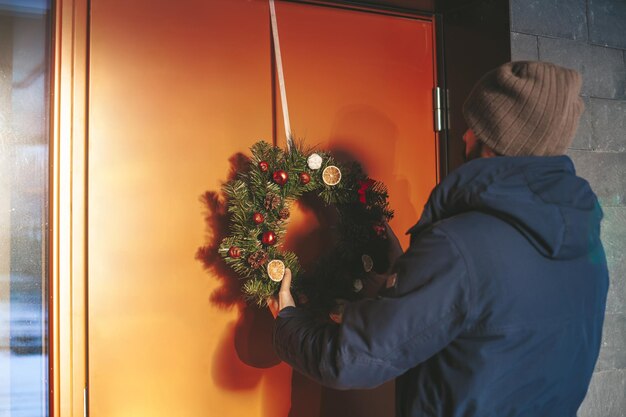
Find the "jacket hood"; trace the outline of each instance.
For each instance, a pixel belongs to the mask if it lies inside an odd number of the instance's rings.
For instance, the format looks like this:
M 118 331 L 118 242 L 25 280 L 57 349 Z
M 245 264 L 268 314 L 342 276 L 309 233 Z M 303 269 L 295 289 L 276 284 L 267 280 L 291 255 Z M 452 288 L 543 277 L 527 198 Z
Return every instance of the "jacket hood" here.
M 439 221 L 467 211 L 479 211 L 499 217 L 516 227 L 545 256 L 556 259 L 569 259 L 581 256 L 597 245 L 600 239 L 600 224 L 603 214 L 596 197 L 587 181 L 577 176 L 571 159 L 566 156 L 549 157 L 505 157 L 479 158 L 465 164 L 450 174 L 433 190 L 419 221 L 408 233 L 417 233 Z

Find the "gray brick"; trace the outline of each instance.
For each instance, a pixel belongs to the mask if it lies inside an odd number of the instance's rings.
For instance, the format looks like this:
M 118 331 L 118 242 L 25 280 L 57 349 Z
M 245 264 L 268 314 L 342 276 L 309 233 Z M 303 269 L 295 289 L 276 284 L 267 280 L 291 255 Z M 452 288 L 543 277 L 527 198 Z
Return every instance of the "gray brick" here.
M 579 71 L 583 77 L 582 95 L 601 98 L 626 99 L 626 71 L 624 65 L 623 51 L 564 39 L 555 39 L 539 37 L 539 60 L 552 62 Z
M 626 371 L 622 370 L 615 370 L 613 371 L 603 371 L 594 373 L 587 395 L 578 412 L 578 417 L 626 417 Z
M 621 152 L 626 151 L 626 101 L 590 98 L 586 103 L 586 112 L 591 121 L 591 145 L 593 149 L 602 151 Z
M 602 225 L 602 241 L 605 249 L 609 271 L 610 281 L 607 303 L 607 313 L 620 314 L 626 314 L 626 207 L 604 207 L 604 219 Z
M 619 48 L 626 49 L 626 1 L 606 0 L 589 0 L 588 12 L 589 26 L 589 38 L 592 43 Z
M 585 111 L 582 113 L 577 131 L 572 143 L 569 149 L 580 150 L 592 150 L 592 118 L 591 113 L 589 110 L 589 98 L 583 96 L 582 98 L 585 105 Z
M 511 14 L 511 29 L 512 31 L 580 40 L 581 39 L 587 39 L 586 5 L 584 0 L 511 0 L 510 6 Z
M 626 206 L 626 153 L 611 153 L 569 150 L 568 155 L 574 160 L 578 175 L 588 180 L 603 206 L 607 207 Z
M 601 350 L 595 370 L 596 372 L 610 370 L 626 369 L 626 314 L 607 314 L 605 318 Z
M 594 150 L 606 152 L 626 152 L 626 101 L 622 100 L 615 100 L 592 98 L 583 96 L 583 100 L 585 104 L 585 110 L 581 116 L 579 126 L 570 149 L 577 150 Z
M 512 32 L 511 35 L 511 56 L 513 61 L 531 60 L 538 61 L 538 44 L 537 37 L 535 36 Z

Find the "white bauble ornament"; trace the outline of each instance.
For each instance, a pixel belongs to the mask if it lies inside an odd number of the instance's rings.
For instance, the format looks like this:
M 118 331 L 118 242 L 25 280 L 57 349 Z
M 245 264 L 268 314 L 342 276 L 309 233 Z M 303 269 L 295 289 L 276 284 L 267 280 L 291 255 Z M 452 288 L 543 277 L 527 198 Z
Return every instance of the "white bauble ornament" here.
M 317 170 L 321 168 L 323 160 L 321 156 L 315 153 L 312 153 L 307 159 L 307 163 L 309 168 L 313 170 Z
M 365 272 L 370 272 L 373 268 L 373 260 L 369 255 L 365 254 L 363 254 L 361 258 L 363 266 Z

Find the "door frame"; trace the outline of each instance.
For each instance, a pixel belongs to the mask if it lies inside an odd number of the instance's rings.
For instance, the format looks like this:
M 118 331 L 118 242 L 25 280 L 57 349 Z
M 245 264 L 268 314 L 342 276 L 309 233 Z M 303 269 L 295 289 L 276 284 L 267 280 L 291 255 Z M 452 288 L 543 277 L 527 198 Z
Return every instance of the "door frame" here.
M 50 128 L 51 136 L 49 152 L 50 157 L 49 188 L 50 195 L 49 216 L 49 273 L 50 279 L 49 304 L 49 379 L 50 389 L 49 404 L 50 416 L 75 417 L 86 415 L 87 347 L 87 273 L 87 225 L 87 111 L 88 105 L 87 84 L 88 78 L 89 0 L 55 0 L 53 4 L 53 26 L 50 89 Z

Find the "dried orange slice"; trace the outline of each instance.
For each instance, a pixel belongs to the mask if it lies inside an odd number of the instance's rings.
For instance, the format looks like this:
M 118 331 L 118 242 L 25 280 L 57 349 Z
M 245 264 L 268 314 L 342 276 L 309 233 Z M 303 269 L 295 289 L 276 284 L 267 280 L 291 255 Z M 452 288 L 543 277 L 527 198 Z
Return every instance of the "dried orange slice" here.
M 323 170 L 322 175 L 323 182 L 327 185 L 332 186 L 337 185 L 341 180 L 342 175 L 340 169 L 334 165 L 330 165 Z
M 373 260 L 369 255 L 365 254 L 363 254 L 361 258 L 363 266 L 365 272 L 370 272 L 373 268 Z
M 271 280 L 278 282 L 282 281 L 285 273 L 285 265 L 283 261 L 275 259 L 269 262 L 267 266 L 267 271 L 269 276 Z

